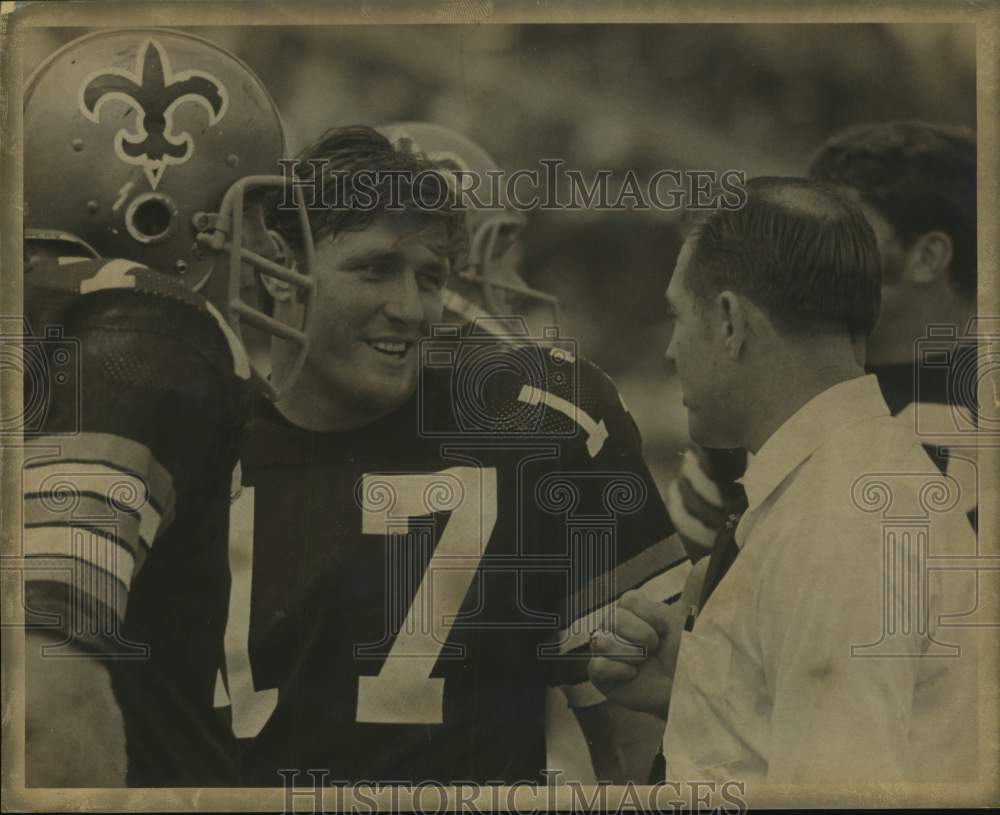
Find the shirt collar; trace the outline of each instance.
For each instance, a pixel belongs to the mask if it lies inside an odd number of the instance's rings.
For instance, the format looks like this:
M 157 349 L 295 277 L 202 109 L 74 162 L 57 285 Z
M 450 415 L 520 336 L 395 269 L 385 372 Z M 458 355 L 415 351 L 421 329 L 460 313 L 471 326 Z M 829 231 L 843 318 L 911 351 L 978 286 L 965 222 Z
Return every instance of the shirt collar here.
M 764 502 L 795 468 L 808 458 L 832 436 L 848 425 L 871 418 L 890 415 L 889 411 L 874 375 L 866 375 L 836 384 L 814 397 L 789 418 L 771 435 L 753 458 L 740 482 L 745 487 L 749 510 Z

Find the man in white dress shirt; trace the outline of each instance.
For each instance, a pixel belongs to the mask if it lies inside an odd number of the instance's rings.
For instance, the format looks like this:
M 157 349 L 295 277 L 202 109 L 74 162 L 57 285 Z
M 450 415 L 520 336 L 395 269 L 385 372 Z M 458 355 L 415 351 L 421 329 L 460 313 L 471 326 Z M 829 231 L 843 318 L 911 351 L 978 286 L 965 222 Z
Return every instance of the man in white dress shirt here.
M 874 376 L 864 375 L 864 343 L 879 316 L 880 265 L 875 236 L 858 207 L 830 186 L 799 179 L 758 179 L 748 184 L 748 204 L 740 211 L 713 213 L 688 237 L 666 294 L 676 324 L 667 355 L 678 367 L 693 440 L 710 447 L 744 447 L 756 455 L 742 480 L 749 504 L 695 571 L 706 583 L 690 582 L 679 614 L 629 593 L 620 600 L 613 630 L 594 636 L 591 678 L 610 699 L 667 719 L 664 746 L 669 780 L 744 781 L 749 795 L 762 784 L 848 785 L 975 778 L 977 693 L 975 647 L 946 617 L 966 612 L 975 592 L 972 574 L 934 568 L 949 556 L 975 555 L 976 540 L 961 510 L 958 484 L 940 473 L 908 430 L 892 419 Z

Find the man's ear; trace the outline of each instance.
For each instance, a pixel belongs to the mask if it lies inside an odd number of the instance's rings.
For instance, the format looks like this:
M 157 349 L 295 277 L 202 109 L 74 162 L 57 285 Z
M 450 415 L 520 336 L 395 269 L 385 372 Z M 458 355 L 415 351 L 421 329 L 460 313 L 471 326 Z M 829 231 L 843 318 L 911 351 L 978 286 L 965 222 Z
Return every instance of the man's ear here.
M 248 200 L 244 209 L 243 220 L 243 244 L 247 248 L 270 259 L 275 259 L 275 246 L 265 221 L 264 202 L 258 194 L 253 200 Z
M 269 296 L 277 303 L 287 303 L 291 302 L 294 296 L 293 286 L 289 283 L 266 274 L 260 273 L 260 279 Z
M 908 280 L 916 285 L 925 285 L 945 280 L 949 272 L 953 255 L 953 245 L 950 236 L 938 229 L 919 236 L 906 253 L 906 267 Z
M 245 247 L 268 259 L 293 269 L 295 265 L 293 254 L 287 242 L 276 232 L 268 228 L 265 221 L 263 201 L 258 200 L 247 206 L 244 211 L 243 228 L 243 243 Z M 289 302 L 293 296 L 292 285 L 263 273 L 259 273 L 260 279 L 269 295 L 276 302 Z M 256 269 L 250 267 L 251 276 L 256 275 Z M 244 263 L 244 275 L 249 264 Z
M 734 360 L 738 358 L 748 333 L 748 319 L 749 315 L 743 298 L 734 292 L 726 290 L 717 295 L 716 304 L 718 315 L 718 326 L 728 356 Z

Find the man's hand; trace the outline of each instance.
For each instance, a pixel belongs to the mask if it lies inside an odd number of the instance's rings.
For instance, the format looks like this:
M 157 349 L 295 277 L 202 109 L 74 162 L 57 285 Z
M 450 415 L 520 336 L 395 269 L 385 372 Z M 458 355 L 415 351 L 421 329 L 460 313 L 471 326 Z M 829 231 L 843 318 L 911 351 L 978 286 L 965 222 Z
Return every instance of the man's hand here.
M 676 659 L 682 622 L 679 618 L 679 603 L 669 606 L 645 598 L 637 590 L 623 594 L 615 608 L 614 618 L 609 630 L 596 632 L 591 640 L 590 679 L 611 701 L 633 710 L 649 713 L 665 720 Z

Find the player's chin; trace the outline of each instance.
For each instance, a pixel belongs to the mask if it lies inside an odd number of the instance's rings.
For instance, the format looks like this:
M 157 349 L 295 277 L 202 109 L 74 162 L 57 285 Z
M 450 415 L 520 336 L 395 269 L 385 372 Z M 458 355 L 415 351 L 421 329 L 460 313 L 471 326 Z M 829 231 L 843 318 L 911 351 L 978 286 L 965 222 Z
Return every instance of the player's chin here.
M 363 387 L 364 399 L 370 406 L 373 414 L 383 415 L 399 407 L 409 399 L 416 387 L 416 365 L 412 367 L 380 372 L 375 370 L 367 370 Z

